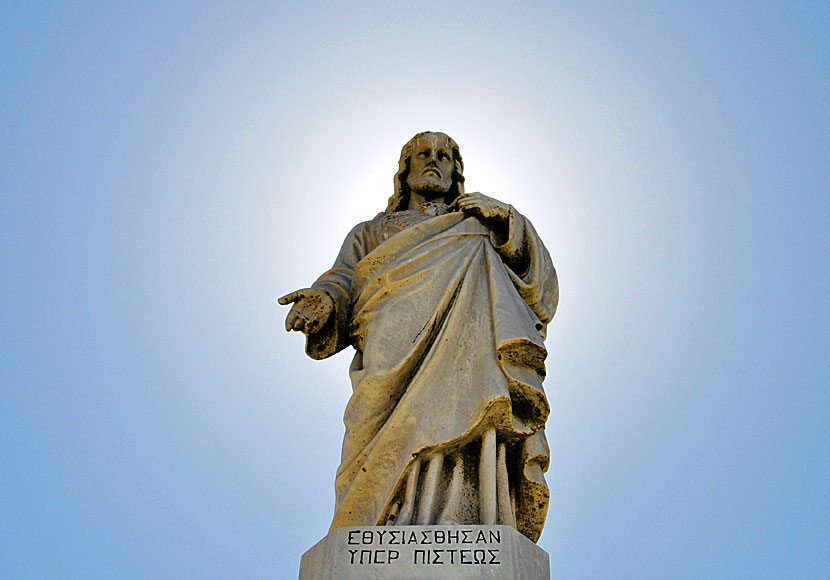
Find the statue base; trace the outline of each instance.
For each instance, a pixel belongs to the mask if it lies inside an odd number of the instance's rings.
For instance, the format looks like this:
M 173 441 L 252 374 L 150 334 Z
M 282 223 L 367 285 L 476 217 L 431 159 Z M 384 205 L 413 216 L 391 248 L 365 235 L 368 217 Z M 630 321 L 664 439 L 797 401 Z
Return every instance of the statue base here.
M 299 580 L 481 580 L 550 580 L 549 555 L 512 527 L 503 525 L 433 525 L 429 526 L 365 526 L 336 528 L 304 554 L 301 561 Z

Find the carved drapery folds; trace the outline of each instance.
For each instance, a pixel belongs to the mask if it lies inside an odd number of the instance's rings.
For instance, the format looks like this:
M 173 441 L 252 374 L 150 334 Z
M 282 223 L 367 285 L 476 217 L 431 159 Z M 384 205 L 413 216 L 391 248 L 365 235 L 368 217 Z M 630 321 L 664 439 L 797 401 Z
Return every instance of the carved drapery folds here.
M 499 241 L 479 220 L 459 212 L 430 216 L 415 210 L 383 214 L 352 229 L 333 268 L 312 286 L 326 291 L 335 302 L 335 312 L 322 330 L 309 335 L 306 350 L 312 358 L 324 358 L 351 344 L 357 350 L 349 372 L 354 392 L 345 413 L 346 433 L 336 482 L 337 500 L 332 528 L 347 525 L 373 525 L 502 523 L 513 526 L 535 542 L 541 532 L 548 504 L 548 489 L 543 476 L 550 458 L 543 429 L 550 410 L 542 387 L 546 354 L 543 339 L 558 302 L 558 285 L 550 258 L 529 221 L 511 208 L 507 238 Z

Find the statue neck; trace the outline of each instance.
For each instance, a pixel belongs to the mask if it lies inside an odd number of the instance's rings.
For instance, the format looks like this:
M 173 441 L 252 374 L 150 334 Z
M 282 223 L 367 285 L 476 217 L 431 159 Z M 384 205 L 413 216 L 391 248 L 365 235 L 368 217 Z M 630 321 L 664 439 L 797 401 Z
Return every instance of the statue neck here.
M 426 207 L 442 206 L 446 207 L 444 200 L 445 193 L 428 191 L 420 192 L 411 191 L 410 196 L 408 209 L 417 209 L 423 211 Z

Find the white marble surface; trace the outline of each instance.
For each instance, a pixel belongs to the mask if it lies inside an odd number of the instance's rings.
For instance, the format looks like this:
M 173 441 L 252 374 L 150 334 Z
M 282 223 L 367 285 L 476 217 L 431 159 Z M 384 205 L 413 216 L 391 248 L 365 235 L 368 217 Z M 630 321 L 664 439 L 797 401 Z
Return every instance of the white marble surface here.
M 498 525 L 485 526 L 481 525 L 435 526 L 362 526 L 337 528 L 302 556 L 299 580 L 461 580 L 465 579 L 506 580 L 549 580 L 549 558 L 547 553 L 510 526 Z

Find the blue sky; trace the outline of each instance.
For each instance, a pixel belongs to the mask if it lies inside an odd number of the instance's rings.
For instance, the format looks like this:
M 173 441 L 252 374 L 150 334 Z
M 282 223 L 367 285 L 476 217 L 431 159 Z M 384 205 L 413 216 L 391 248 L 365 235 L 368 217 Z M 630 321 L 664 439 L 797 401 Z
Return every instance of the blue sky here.
M 548 332 L 548 375 L 551 508 L 540 545 L 550 553 L 554 578 L 821 578 L 830 574 L 828 299 L 828 5 L 819 2 L 425 3 L 368 2 L 328 3 L 7 3 L 0 7 L 0 379 L 0 576 L 7 578 L 293 578 L 302 553 L 326 533 L 332 512 L 350 353 L 317 363 L 304 356 L 301 336 L 285 334 L 275 297 L 309 284 L 330 265 L 348 229 L 384 209 L 401 146 L 418 130 L 443 130 L 459 141 L 468 187 L 511 203 L 531 219 L 552 254 L 561 279 L 561 307 Z

